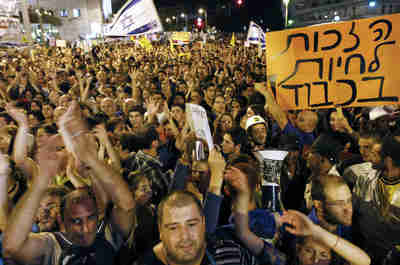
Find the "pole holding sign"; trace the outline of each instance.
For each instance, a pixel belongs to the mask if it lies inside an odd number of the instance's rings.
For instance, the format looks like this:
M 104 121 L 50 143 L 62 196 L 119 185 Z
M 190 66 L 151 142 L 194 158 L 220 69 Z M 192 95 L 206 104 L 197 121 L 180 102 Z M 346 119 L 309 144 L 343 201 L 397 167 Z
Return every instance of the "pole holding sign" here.
M 266 33 L 266 40 L 268 44 L 267 59 L 267 73 L 269 85 L 278 103 L 284 109 L 302 109 L 383 105 L 399 103 L 400 91 L 399 86 L 400 76 L 397 65 L 400 57 L 400 14 L 384 16 L 296 29 L 275 32 Z

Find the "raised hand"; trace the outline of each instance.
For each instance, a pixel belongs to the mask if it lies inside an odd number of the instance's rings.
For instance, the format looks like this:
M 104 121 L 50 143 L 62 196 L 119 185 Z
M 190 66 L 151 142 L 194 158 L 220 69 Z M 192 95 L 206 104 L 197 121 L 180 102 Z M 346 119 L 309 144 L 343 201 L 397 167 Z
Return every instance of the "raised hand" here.
M 20 109 L 16 108 L 13 104 L 10 103 L 6 105 L 6 110 L 7 112 L 20 126 L 25 125 L 27 126 L 28 124 L 28 119 L 26 114 Z
M 297 211 L 291 210 L 287 210 L 289 211 L 285 211 L 281 217 L 281 223 L 287 223 L 289 226 L 286 227 L 287 231 L 297 236 L 309 236 L 313 234 L 313 230 L 315 226 L 315 225 L 308 217 L 301 213 Z
M 50 137 L 47 141 L 42 144 L 39 149 L 36 156 L 36 160 L 38 163 L 40 175 L 39 176 L 40 179 L 38 181 L 45 184 L 50 184 L 50 180 L 57 175 L 58 172 L 63 159 L 58 152 L 58 148 L 62 146 L 59 140 L 59 135 L 55 135 Z
M 100 142 L 103 142 L 107 140 L 108 139 L 108 135 L 104 124 L 100 124 L 96 126 L 94 130 L 94 135 L 98 138 Z
M 225 172 L 224 179 L 227 180 L 230 185 L 237 191 L 242 194 L 248 194 L 250 193 L 250 189 L 248 183 L 247 177 L 242 171 L 235 167 L 229 167 Z
M 208 158 L 208 162 L 212 177 L 213 176 L 218 176 L 222 179 L 226 164 L 225 160 L 221 153 L 214 148 L 215 149 L 211 150 Z

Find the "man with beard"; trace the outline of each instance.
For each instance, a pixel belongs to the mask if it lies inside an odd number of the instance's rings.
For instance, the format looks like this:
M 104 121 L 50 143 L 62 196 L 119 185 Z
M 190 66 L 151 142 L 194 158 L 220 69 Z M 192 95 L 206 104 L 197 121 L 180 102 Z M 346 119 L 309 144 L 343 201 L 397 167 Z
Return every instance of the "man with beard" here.
M 63 188 L 59 187 L 53 187 L 47 189 L 43 198 L 40 203 L 37 213 L 36 218 L 37 223 L 40 232 L 54 232 L 64 230 L 59 226 L 61 225 L 60 208 L 61 202 L 63 197 L 67 194 L 67 190 Z
M 254 257 L 246 250 L 233 240 L 223 239 L 206 239 L 206 222 L 201 203 L 192 193 L 185 191 L 175 191 L 162 200 L 158 208 L 158 224 L 161 242 L 134 264 L 139 265 L 168 265 L 201 264 L 205 265 L 214 264 L 222 264 L 229 260 L 229 264 L 256 264 Z
M 346 177 L 354 181 L 353 195 L 354 199 L 353 205 L 354 211 L 354 216 L 353 229 L 356 233 L 355 240 L 370 256 L 372 260 L 372 264 L 398 264 L 400 253 L 400 158 L 400 136 L 385 136 L 379 146 L 374 146 L 380 149 L 380 159 L 376 160 L 382 162 L 374 165 L 378 170 L 371 169 L 369 174 L 354 174 L 359 172 L 347 170 Z M 397 256 L 397 262 L 394 260 Z
M 313 208 L 308 217 L 316 224 L 319 225 L 330 232 L 339 236 L 351 242 L 352 241 L 351 230 L 353 212 L 352 199 L 352 194 L 347 184 L 341 176 L 333 175 L 324 175 L 313 181 L 312 190 Z M 344 264 L 344 261 L 336 256 L 332 258 L 337 259 L 334 264 Z
M 267 126 L 268 126 L 264 119 L 261 116 L 255 115 L 247 119 L 246 124 L 246 130 L 248 137 L 249 142 L 251 146 L 251 150 L 249 151 L 253 152 L 263 150 L 267 148 L 267 140 L 268 130 Z

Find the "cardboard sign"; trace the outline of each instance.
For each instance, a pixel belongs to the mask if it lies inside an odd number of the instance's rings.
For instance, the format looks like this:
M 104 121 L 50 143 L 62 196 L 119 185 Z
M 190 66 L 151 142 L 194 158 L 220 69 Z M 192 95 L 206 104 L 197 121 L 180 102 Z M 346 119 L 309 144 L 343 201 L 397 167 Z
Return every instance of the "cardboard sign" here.
M 187 103 L 186 106 L 186 118 L 190 126 L 191 130 L 195 132 L 197 137 L 198 137 L 207 141 L 210 152 L 214 147 L 210 129 L 207 116 L 207 113 L 204 108 L 198 105 L 194 104 Z
M 343 22 L 276 32 L 270 32 L 266 34 L 267 52 L 267 69 L 268 83 L 279 104 L 285 109 L 301 109 L 361 106 L 371 106 L 393 104 L 398 104 L 400 95 L 398 66 L 400 50 L 400 14 Z

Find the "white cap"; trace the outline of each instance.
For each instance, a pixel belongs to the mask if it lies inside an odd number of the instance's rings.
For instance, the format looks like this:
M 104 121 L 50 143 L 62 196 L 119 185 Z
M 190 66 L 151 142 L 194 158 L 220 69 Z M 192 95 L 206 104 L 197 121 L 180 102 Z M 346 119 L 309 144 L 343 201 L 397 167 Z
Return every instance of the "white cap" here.
M 259 124 L 261 123 L 266 124 L 265 120 L 260 116 L 258 115 L 254 115 L 247 119 L 246 124 L 246 130 L 247 132 L 248 128 L 254 125 Z
M 377 107 L 373 108 L 369 113 L 369 116 L 370 120 L 375 120 L 379 118 L 390 114 L 390 113 L 385 110 L 384 107 Z

